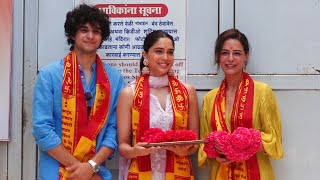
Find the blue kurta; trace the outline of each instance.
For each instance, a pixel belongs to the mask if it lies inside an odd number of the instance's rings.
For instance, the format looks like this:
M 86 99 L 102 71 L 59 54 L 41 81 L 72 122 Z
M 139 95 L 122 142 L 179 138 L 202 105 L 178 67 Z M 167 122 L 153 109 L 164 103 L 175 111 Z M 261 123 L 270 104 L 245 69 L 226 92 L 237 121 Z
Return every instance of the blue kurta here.
M 62 126 L 61 115 L 62 117 L 62 84 L 64 64 L 64 60 L 59 60 L 42 68 L 38 75 L 35 83 L 33 100 L 32 115 L 32 133 L 39 148 L 39 172 L 38 177 L 42 180 L 58 180 L 59 162 L 49 155 L 46 151 L 54 148 L 61 144 Z M 118 96 L 124 85 L 123 77 L 117 70 L 104 63 L 103 62 L 110 84 L 110 107 L 107 122 L 97 137 L 96 151 L 98 151 L 101 146 L 105 146 L 117 150 L 116 116 L 116 107 Z M 92 106 L 96 91 L 96 66 L 94 63 L 93 67 L 94 71 L 91 76 L 90 83 L 86 86 L 86 81 L 80 65 L 80 70 L 83 87 L 85 92 L 90 91 L 93 95 L 93 99 L 89 102 Z M 99 174 L 104 179 L 112 179 L 111 173 L 105 168 L 103 162 Z M 109 159 L 113 157 L 113 153 L 109 158 Z

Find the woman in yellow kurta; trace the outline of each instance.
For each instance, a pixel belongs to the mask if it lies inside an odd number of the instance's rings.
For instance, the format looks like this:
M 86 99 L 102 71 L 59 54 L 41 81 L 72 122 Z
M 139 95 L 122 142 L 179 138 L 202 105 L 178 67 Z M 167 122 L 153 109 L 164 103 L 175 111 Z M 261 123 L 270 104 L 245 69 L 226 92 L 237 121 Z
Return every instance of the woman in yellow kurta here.
M 243 33 L 236 29 L 230 29 L 220 34 L 217 39 L 215 50 L 215 61 L 224 72 L 225 78 L 222 82 L 219 88 L 213 89 L 204 96 L 202 111 L 200 133 L 201 138 L 204 139 L 211 131 L 226 131 L 231 133 L 238 127 L 254 128 L 260 131 L 261 135 L 262 144 L 257 153 L 247 160 L 239 161 L 232 161 L 223 156 L 219 156 L 214 159 L 209 158 L 204 150 L 204 145 L 200 146 L 198 157 L 198 162 L 200 167 L 210 164 L 212 165 L 210 175 L 210 179 L 215 180 L 273 180 L 274 176 L 269 157 L 275 159 L 279 159 L 283 157 L 281 125 L 279 113 L 275 97 L 270 87 L 264 83 L 252 80 L 250 76 L 243 70 L 247 63 L 249 56 L 249 44 L 247 39 Z M 218 152 L 220 151 L 218 143 L 216 146 Z

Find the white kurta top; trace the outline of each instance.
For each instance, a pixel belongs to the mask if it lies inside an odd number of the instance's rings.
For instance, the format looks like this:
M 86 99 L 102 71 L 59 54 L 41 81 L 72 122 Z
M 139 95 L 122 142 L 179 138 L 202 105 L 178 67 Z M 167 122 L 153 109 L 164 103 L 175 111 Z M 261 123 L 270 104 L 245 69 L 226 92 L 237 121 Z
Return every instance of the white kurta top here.
M 173 122 L 173 115 L 172 104 L 170 96 L 170 94 L 167 95 L 166 100 L 166 104 L 165 109 L 162 108 L 158 99 L 155 95 L 150 94 L 150 128 L 159 128 L 163 131 L 167 131 L 171 129 Z M 152 179 L 153 180 L 165 180 L 166 158 L 166 150 L 158 150 L 150 154 L 151 161 Z M 120 157 L 119 166 L 120 166 L 119 171 L 119 180 L 121 180 L 126 179 L 128 172 L 128 171 L 130 164 L 130 160 L 125 159 L 122 157 Z M 130 86 L 134 92 L 136 84 L 135 80 L 134 82 L 130 83 Z

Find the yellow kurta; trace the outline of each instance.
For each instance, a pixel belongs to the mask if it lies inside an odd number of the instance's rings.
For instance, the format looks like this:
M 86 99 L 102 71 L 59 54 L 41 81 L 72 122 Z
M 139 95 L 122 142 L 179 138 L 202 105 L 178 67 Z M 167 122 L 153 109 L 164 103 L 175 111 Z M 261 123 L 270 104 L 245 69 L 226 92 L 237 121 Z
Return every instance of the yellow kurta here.
M 253 121 L 253 128 L 258 129 L 261 133 L 262 143 L 266 153 L 258 153 L 256 154 L 258 162 L 260 173 L 261 180 L 273 180 L 274 176 L 270 161 L 269 156 L 276 160 L 281 159 L 283 155 L 282 140 L 281 124 L 279 112 L 275 97 L 271 89 L 267 84 L 260 82 L 254 80 L 254 92 L 253 115 L 252 114 Z M 203 139 L 212 131 L 211 124 L 211 118 L 212 110 L 215 99 L 219 87 L 208 92 L 204 97 L 202 108 L 200 135 L 201 139 Z M 210 163 L 212 166 L 210 174 L 211 180 L 215 180 L 219 167 L 219 162 L 213 159 L 208 158 L 206 154 L 203 149 L 204 145 L 202 144 L 199 149 L 198 156 L 198 165 L 202 167 Z M 231 123 L 229 121 L 225 123 Z M 226 125 L 230 127 L 230 124 Z

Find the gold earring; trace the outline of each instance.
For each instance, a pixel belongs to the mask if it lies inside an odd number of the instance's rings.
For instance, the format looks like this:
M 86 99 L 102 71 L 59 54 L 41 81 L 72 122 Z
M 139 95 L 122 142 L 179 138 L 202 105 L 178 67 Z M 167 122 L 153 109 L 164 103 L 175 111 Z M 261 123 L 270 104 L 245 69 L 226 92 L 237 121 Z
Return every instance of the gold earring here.
M 146 59 L 144 59 L 143 62 L 144 67 L 142 69 L 142 73 L 143 75 L 148 74 L 150 73 L 148 65 L 148 60 Z
M 148 61 L 149 60 L 145 59 L 143 61 L 144 66 L 148 67 Z

